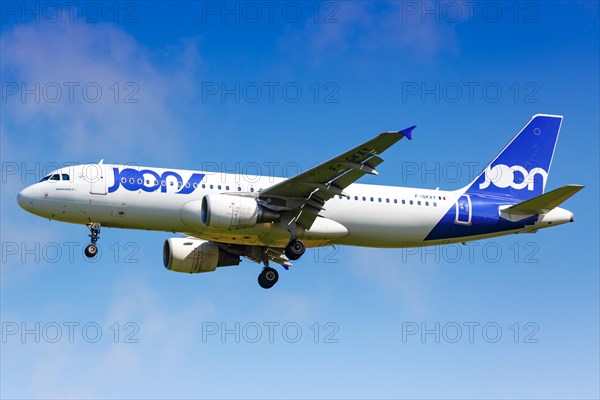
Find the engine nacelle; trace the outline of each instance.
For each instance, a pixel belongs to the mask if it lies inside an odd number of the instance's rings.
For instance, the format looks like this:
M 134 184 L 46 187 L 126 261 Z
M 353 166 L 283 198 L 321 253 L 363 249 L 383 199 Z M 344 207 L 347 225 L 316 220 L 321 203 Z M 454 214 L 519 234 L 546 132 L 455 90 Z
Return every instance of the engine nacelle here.
M 254 198 L 221 194 L 223 195 L 205 195 L 202 201 L 201 214 L 202 223 L 206 226 L 216 229 L 230 230 L 247 228 L 255 226 L 258 223 L 279 221 L 280 217 L 278 213 L 261 206 Z
M 163 252 L 163 258 L 164 266 L 168 269 L 175 272 L 196 273 L 210 272 L 214 271 L 217 267 L 239 265 L 240 261 L 240 257 L 222 250 L 218 245 L 212 242 L 191 238 L 170 238 L 164 241 Z

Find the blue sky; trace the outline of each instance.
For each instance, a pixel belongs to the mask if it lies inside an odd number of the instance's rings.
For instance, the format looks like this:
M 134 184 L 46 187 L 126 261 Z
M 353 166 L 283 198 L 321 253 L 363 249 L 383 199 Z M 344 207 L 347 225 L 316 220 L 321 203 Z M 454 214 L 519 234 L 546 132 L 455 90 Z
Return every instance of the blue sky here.
M 288 2 L 273 6 L 268 2 L 82 2 L 76 10 L 62 3 L 3 2 L 0 34 L 2 194 L 1 223 L 2 260 L 0 289 L 2 330 L 0 395 L 5 398 L 599 398 L 599 257 L 598 253 L 599 13 L 597 2 L 475 2 L 474 8 L 465 2 Z M 59 164 L 100 161 L 197 169 L 219 167 L 228 171 L 285 175 L 327 159 L 383 131 L 417 125 L 413 141 L 400 143 L 385 154 L 379 176 L 362 179 L 369 183 L 454 189 L 468 183 L 536 112 L 565 115 L 547 189 L 575 182 L 588 186 L 564 205 L 575 213 L 576 222 L 539 233 L 425 250 L 387 250 L 348 248 L 311 250 L 267 292 L 255 283 L 260 267 L 249 262 L 210 274 L 190 275 L 171 273 L 162 267 L 162 242 L 171 234 L 103 229 L 100 260 L 90 263 L 82 255 L 88 229 L 40 219 L 17 208 L 16 192 Z

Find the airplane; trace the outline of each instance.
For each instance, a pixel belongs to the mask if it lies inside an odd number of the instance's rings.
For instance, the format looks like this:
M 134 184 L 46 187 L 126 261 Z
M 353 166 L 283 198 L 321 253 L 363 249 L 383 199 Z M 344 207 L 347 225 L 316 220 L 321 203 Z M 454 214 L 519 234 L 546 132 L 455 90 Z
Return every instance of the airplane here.
M 381 248 L 406 248 L 464 242 L 518 233 L 533 233 L 540 229 L 575 221 L 573 213 L 558 206 L 582 189 L 583 185 L 567 185 L 545 193 L 545 187 L 563 117 L 559 115 L 536 114 L 489 165 L 469 184 L 461 189 L 450 191 L 362 184 L 354 183 L 366 174 L 378 175 L 376 168 L 384 161 L 379 155 L 402 139 L 412 140 L 413 126 L 400 131 L 386 132 L 326 162 L 288 179 L 255 175 L 240 183 L 239 174 L 216 174 L 207 172 L 98 163 L 63 167 L 52 172 L 40 181 L 25 188 L 18 194 L 17 202 L 26 211 L 51 220 L 87 225 L 91 242 L 83 251 L 88 258 L 98 254 L 97 242 L 102 227 L 150 230 L 179 233 L 186 236 L 166 239 L 163 246 L 163 263 L 168 270 L 185 273 L 213 272 L 219 267 L 240 265 L 242 256 L 263 266 L 257 281 L 262 288 L 269 289 L 279 280 L 279 272 L 269 264 L 276 263 L 287 269 L 305 253 L 307 247 L 342 245 Z

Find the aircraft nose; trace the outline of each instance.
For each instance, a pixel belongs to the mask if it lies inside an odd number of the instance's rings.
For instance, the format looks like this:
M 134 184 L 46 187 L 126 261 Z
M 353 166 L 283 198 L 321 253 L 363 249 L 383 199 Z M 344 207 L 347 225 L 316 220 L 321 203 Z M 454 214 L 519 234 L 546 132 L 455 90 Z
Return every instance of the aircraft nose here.
M 27 211 L 32 212 L 33 212 L 34 189 L 30 186 L 31 187 L 27 187 L 21 191 L 19 193 L 17 197 L 17 202 L 21 208 L 22 208 Z

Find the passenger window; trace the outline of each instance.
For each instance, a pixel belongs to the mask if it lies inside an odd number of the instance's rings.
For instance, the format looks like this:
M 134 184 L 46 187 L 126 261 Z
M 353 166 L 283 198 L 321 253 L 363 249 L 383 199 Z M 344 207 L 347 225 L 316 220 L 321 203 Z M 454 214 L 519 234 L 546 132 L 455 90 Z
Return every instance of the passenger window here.
M 397 199 L 394 199 L 394 204 L 397 204 L 398 203 Z
M 205 189 L 206 187 L 206 185 L 204 184 L 202 184 L 202 189 Z
M 433 202 L 433 206 L 436 207 L 437 205 L 437 203 L 435 202 Z
M 230 187 L 228 186 L 226 186 L 226 190 L 229 191 L 230 189 Z
M 402 204 L 405 204 L 406 203 L 405 200 L 402 200 Z
M 215 188 L 214 187 L 211 183 L 210 188 L 211 189 Z
M 382 202 L 382 199 L 380 198 L 378 198 L 378 202 Z
M 420 206 L 421 205 L 421 201 L 418 201 L 417 204 L 418 205 Z
M 366 197 L 363 196 L 362 199 L 364 201 L 366 201 Z
M 413 205 L 413 200 L 410 200 L 409 204 L 412 205 Z
M 358 200 L 358 196 L 355 196 L 354 199 L 357 200 Z
M 427 200 L 425 203 L 425 206 L 429 206 L 429 202 Z
M 221 190 L 221 185 L 219 185 L 217 186 L 218 190 Z
M 390 199 L 388 198 L 386 198 L 386 203 L 389 203 L 390 201 Z
M 370 201 L 373 202 L 374 200 L 374 198 L 372 197 L 370 197 Z

